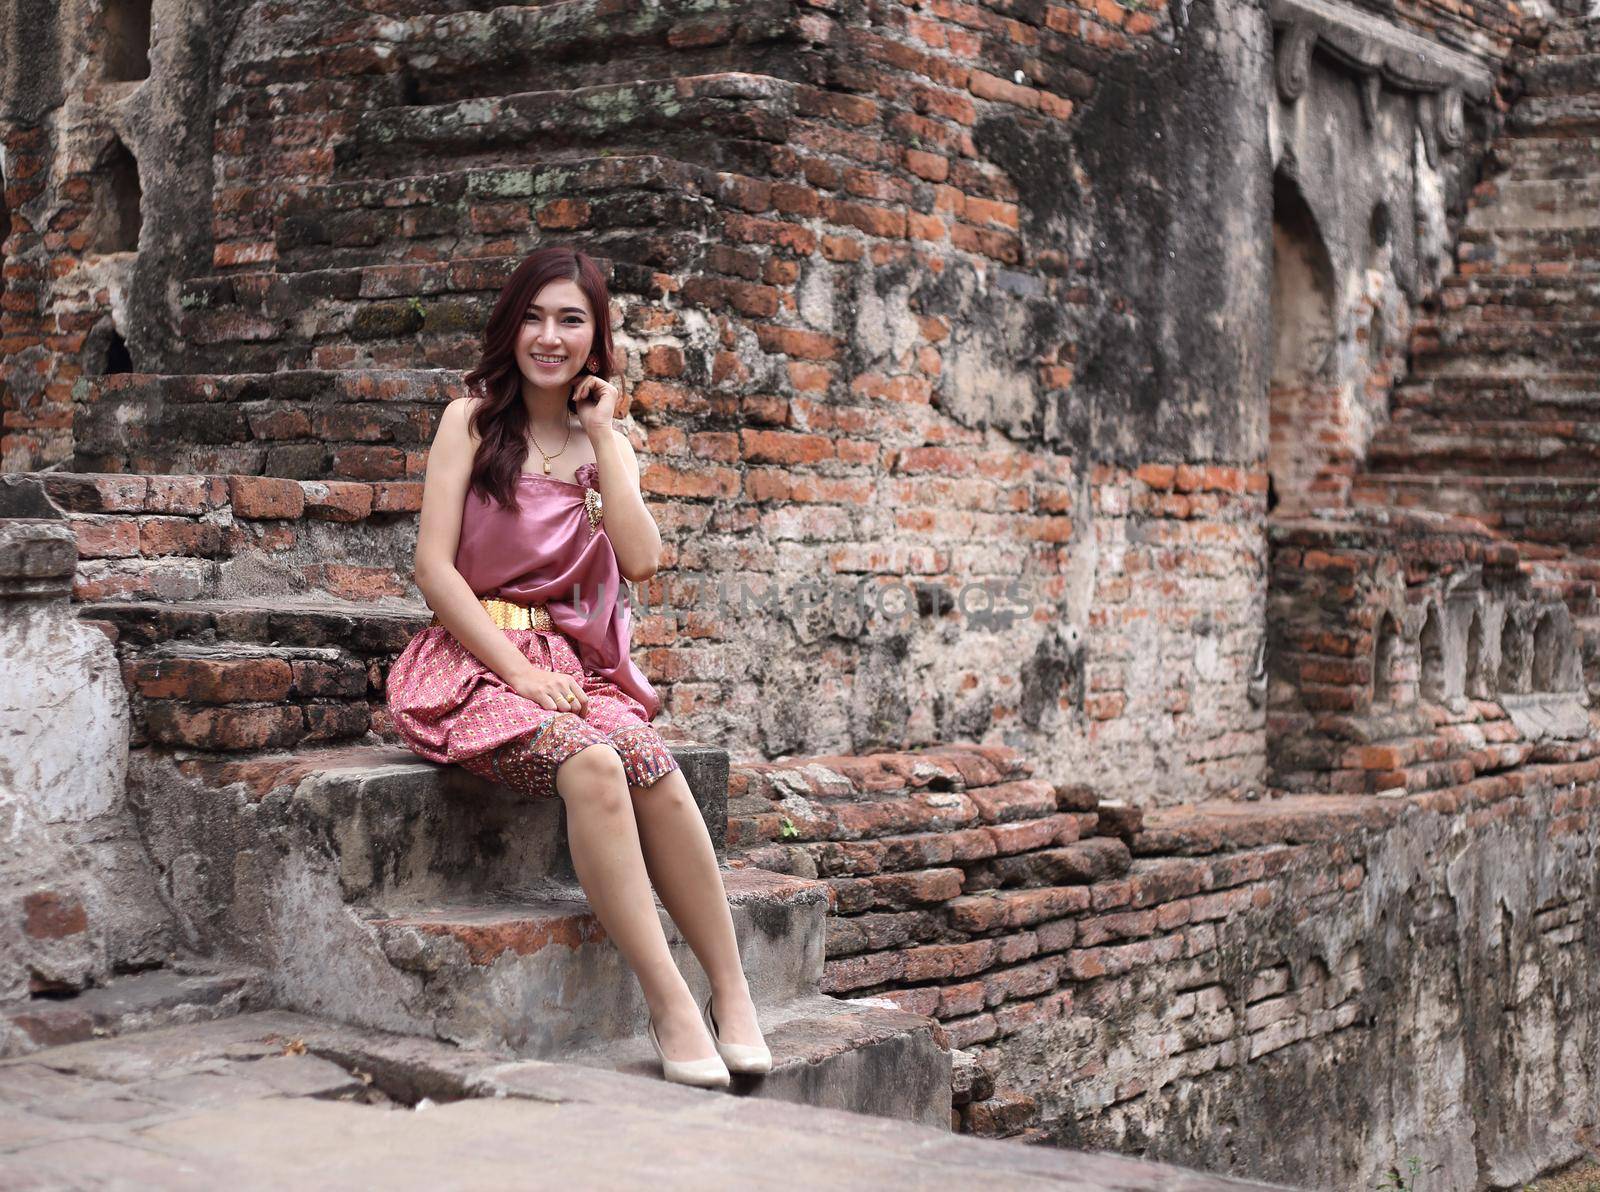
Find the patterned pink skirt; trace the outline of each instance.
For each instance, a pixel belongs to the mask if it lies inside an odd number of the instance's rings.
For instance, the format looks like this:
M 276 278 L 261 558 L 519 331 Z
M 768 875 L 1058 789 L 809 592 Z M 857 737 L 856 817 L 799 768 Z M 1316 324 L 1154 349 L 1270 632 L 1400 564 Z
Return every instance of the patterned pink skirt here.
M 533 797 L 559 797 L 555 784 L 556 768 L 576 752 L 592 744 L 608 744 L 620 755 L 629 787 L 649 786 L 679 765 L 638 701 L 612 683 L 584 670 L 570 638 L 556 630 L 502 629 L 533 666 L 570 675 L 577 680 L 588 702 L 582 713 L 549 709 L 513 691 L 496 672 L 487 667 L 442 626 L 429 626 L 415 635 L 392 665 L 387 680 L 387 704 L 398 733 L 409 748 L 430 761 L 458 764 L 475 774 Z

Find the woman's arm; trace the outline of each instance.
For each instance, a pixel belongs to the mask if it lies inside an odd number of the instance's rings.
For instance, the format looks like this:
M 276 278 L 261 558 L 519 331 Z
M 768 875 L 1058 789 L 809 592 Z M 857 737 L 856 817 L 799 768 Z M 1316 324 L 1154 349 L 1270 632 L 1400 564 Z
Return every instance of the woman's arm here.
M 463 646 L 510 685 L 538 671 L 497 626 L 455 566 L 463 512 L 476 447 L 467 421 L 475 399 L 464 397 L 450 402 L 441 418 L 427 461 L 414 568 L 416 584 L 443 625 Z
M 639 481 L 639 468 L 635 451 L 624 435 L 609 425 L 590 433 L 598 471 L 606 533 L 615 553 L 622 578 L 632 582 L 641 582 L 652 577 L 659 567 L 662 546 L 659 531 L 641 496 Z

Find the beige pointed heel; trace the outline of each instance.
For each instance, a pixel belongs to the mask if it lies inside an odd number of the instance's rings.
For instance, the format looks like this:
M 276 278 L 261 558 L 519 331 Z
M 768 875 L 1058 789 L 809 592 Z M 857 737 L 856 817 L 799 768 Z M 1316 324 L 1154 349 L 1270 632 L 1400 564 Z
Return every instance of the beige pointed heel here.
M 661 1062 L 664 1077 L 667 1081 L 705 1088 L 727 1087 L 730 1083 L 730 1073 L 720 1055 L 703 1059 L 684 1061 L 673 1061 L 665 1056 L 651 1018 L 648 1023 L 647 1034 Z
M 751 1074 L 763 1074 L 769 1072 L 772 1066 L 772 1058 L 769 1048 L 765 1045 L 756 1046 L 725 1043 L 720 1038 L 711 1009 L 713 995 L 709 995 L 703 1007 L 703 1016 L 718 1052 L 730 1073 Z

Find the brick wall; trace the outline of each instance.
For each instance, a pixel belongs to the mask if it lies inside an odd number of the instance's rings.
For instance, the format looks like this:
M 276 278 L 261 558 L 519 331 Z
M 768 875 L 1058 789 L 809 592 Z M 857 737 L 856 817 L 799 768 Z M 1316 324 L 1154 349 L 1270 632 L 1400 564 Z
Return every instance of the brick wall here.
M 1106 1148 L 1315 1187 L 1371 1187 L 1391 1162 L 1416 1154 L 1439 1186 L 1478 1187 L 1488 1178 L 1520 1180 L 1579 1152 L 1573 1133 L 1597 1113 L 1580 1058 L 1600 1027 L 1591 960 L 1600 815 L 1600 763 L 1587 751 L 1402 797 L 1318 795 L 1182 806 L 1147 812 L 1101 801 L 1090 788 L 1042 781 L 1009 749 L 946 745 L 926 750 L 736 766 L 731 777 L 729 843 L 733 861 L 819 877 L 832 887 L 825 987 L 840 996 L 878 998 L 937 1018 L 980 1076 L 956 1114 L 958 1128 L 1092 1149 Z
M 204 267 L 210 255 L 207 222 L 194 216 L 211 201 L 211 85 L 243 2 L 174 5 L 158 18 L 162 35 L 147 45 L 123 45 L 122 29 L 109 27 L 104 4 L 69 10 L 46 0 L 14 0 L 0 8 L 0 56 L 29 68 L 11 72 L 0 86 L 0 143 L 3 147 L 4 212 L 10 223 L 0 253 L 5 282 L 0 298 L 0 468 L 10 471 L 64 464 L 74 455 L 74 405 L 101 376 L 132 371 L 185 371 L 170 283 Z
M 466 367 L 499 279 L 527 246 L 559 237 L 590 247 L 611 269 L 643 480 L 665 534 L 668 567 L 639 597 L 678 612 L 640 617 L 636 644 L 676 726 L 747 759 L 967 739 L 1023 748 L 1052 780 L 1076 774 L 1142 804 L 1258 790 L 1263 782 L 1264 476 L 1271 166 L 1261 142 L 1270 93 L 1271 27 L 1250 6 L 1046 5 L 1028 11 L 781 4 L 697 11 L 672 35 L 645 9 L 557 27 L 537 9 L 488 14 L 440 1 L 370 13 L 243 3 L 186 53 L 213 54 L 215 88 L 169 46 L 139 89 L 149 114 L 182 101 L 207 140 L 203 170 L 180 152 L 173 175 L 153 121 L 118 124 L 113 109 L 130 83 L 95 82 L 66 116 L 13 119 L 8 136 L 46 150 L 48 187 L 16 198 L 11 258 L 29 278 L 34 324 L 17 326 L 7 465 L 282 476 L 304 481 L 416 481 L 444 384 L 412 407 L 341 414 L 338 403 L 385 390 L 375 370 Z M 86 163 L 113 131 L 139 159 L 147 224 L 134 259 L 41 272 L 48 235 L 57 261 L 96 199 Z M 1457 14 L 1420 6 L 1403 18 L 1490 60 L 1514 40 L 1506 9 Z M 346 370 L 332 401 L 270 389 L 247 406 L 233 377 L 310 368 Z M 187 393 L 93 377 L 106 345 L 85 335 L 125 340 L 135 372 L 202 372 Z M 716 602 L 724 585 L 794 600 L 815 579 L 837 610 L 741 614 Z M 917 605 L 906 618 L 876 623 L 852 605 L 862 590 Z M 507 55 L 535 44 L 553 56 L 535 96 Z M 71 32 L 86 78 L 104 74 L 105 30 Z M 1034 606 L 1025 614 L 966 615 L 1016 585 Z M 210 186 L 211 219 L 191 219 L 193 182 Z M 602 88 L 576 107 L 561 88 Z M 404 567 L 378 590 L 410 591 Z M 553 169 L 542 144 L 572 159 Z

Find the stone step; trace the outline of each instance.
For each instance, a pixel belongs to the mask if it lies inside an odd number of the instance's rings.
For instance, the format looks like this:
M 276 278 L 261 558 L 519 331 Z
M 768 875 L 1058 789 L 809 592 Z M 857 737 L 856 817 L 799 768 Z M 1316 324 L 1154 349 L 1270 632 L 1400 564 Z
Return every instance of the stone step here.
M 1566 599 L 1570 607 L 1575 594 L 1590 598 L 1600 594 L 1600 561 L 1577 559 L 1540 560 L 1536 567 L 1536 574 L 1540 579 L 1561 583 L 1567 591 Z M 1577 615 L 1588 615 L 1580 609 Z M 1596 608 L 1595 615 L 1600 615 L 1600 608 Z
M 1391 419 L 1398 425 L 1433 418 L 1462 421 L 1551 420 L 1568 418 L 1578 420 L 1600 419 L 1600 373 L 1552 373 L 1539 376 L 1489 375 L 1466 375 L 1407 381 L 1396 387 L 1391 400 Z
M 1441 309 L 1425 313 L 1415 320 L 1413 328 L 1419 334 L 1446 337 L 1491 333 L 1508 335 L 1527 334 L 1536 337 L 1563 335 L 1580 340 L 1600 331 L 1600 305 L 1582 301 L 1543 303 L 1537 301 L 1542 287 L 1562 285 L 1547 279 L 1524 291 L 1504 287 L 1497 292 L 1490 288 L 1488 301 L 1467 301 L 1472 296 L 1463 289 L 1445 292 Z M 1587 284 L 1587 278 L 1575 278 L 1565 284 L 1575 290 Z M 1528 302 L 1494 301 L 1497 295 L 1508 300 L 1524 294 Z
M 388 604 L 313 596 L 181 601 L 105 601 L 77 606 L 78 617 L 113 626 L 118 644 L 135 648 L 188 647 L 224 643 L 312 649 L 337 647 L 363 657 L 379 657 L 401 650 L 412 634 L 429 624 L 432 613 L 423 603 L 398 601 Z
M 443 15 L 423 14 L 401 21 L 373 20 L 368 42 L 388 46 L 405 76 L 407 102 L 423 105 L 524 91 L 530 78 L 529 63 L 538 61 L 541 84 L 577 87 L 732 71 L 756 74 L 792 74 L 805 68 L 800 9 L 784 0 L 569 0 L 562 3 L 498 7 Z
M 1369 445 L 1367 463 L 1375 471 L 1411 470 L 1426 473 L 1502 475 L 1591 477 L 1600 458 L 1600 421 L 1497 421 L 1463 422 L 1416 419 L 1382 426 Z
M 571 1060 L 578 1052 L 630 1040 L 649 1044 L 640 1037 L 647 1011 L 631 970 L 592 912 L 580 886 L 524 881 L 520 887 L 490 896 L 412 905 L 354 908 L 377 950 L 404 983 L 415 982 L 421 1001 L 407 1012 L 427 1007 L 426 1021 L 433 1034 L 464 1046 L 486 1047 L 522 1058 Z M 758 1007 L 777 1009 L 799 998 L 817 999 L 827 907 L 826 886 L 811 880 L 745 868 L 724 870 L 722 876 L 753 997 Z M 680 970 L 699 978 L 697 961 L 668 914 L 658 903 L 663 929 Z M 704 980 L 690 982 L 704 997 Z
M 191 894 L 210 910 L 204 926 L 211 946 L 272 969 L 277 1003 L 369 1026 L 435 1037 L 526 1058 L 558 1058 L 636 1036 L 643 1022 L 643 1000 L 630 971 L 589 907 L 566 852 L 562 800 L 531 800 L 451 766 L 433 765 L 400 748 L 346 746 L 231 759 L 133 751 L 129 784 L 148 811 L 147 846 L 159 868 L 206 872 L 209 884 Z M 822 881 L 769 872 L 740 862 L 721 873 L 757 1006 L 776 1010 L 800 999 L 817 999 L 823 971 L 830 892 Z M 725 751 L 676 741 L 672 744 L 719 852 L 725 843 L 728 768 Z M 689 948 L 664 908 L 657 904 L 669 945 L 694 989 L 706 987 Z M 175 892 L 181 913 L 195 911 Z
M 0 1013 L 0 1059 L 7 1059 L 66 1044 L 212 1020 L 266 1008 L 269 1004 L 269 981 L 265 972 L 256 968 L 217 963 L 200 958 L 180 958 L 162 968 L 116 976 L 107 983 L 64 998 L 37 997 Z
M 1551 180 L 1555 179 L 1592 176 L 1595 172 L 1595 163 L 1600 152 L 1600 137 L 1575 134 L 1567 136 L 1537 136 L 1515 135 L 1498 137 L 1490 147 L 1488 167 L 1507 180 L 1534 179 Z
M 0 517 L 61 519 L 76 536 L 79 559 L 71 595 L 83 602 L 151 600 L 165 602 L 212 599 L 320 598 L 389 602 L 413 609 L 420 597 L 411 576 L 422 485 L 420 481 L 328 482 L 245 476 L 126 475 L 48 471 L 0 476 Z
M 1382 487 L 1436 494 L 1440 500 L 1464 506 L 1459 511 L 1469 516 L 1504 506 L 1566 514 L 1579 514 L 1592 509 L 1600 513 L 1600 478 L 1551 477 L 1504 475 L 1448 475 L 1430 476 L 1372 470 L 1356 474 L 1354 483 L 1358 492 L 1371 492 Z M 1398 500 L 1390 503 L 1401 506 L 1415 506 L 1415 501 Z
M 664 152 L 678 160 L 743 174 L 771 177 L 786 174 L 783 161 L 799 101 L 799 83 L 738 71 L 516 93 L 370 111 L 335 149 L 335 174 L 342 179 L 394 178 L 437 172 L 445 160 L 461 167 L 547 161 L 558 151 L 630 150 Z
M 1600 135 L 1600 90 L 1591 93 L 1525 96 L 1513 105 L 1507 116 L 1507 129 L 1514 133 Z
M 253 751 L 367 738 L 371 732 L 393 740 L 384 701 L 384 678 L 391 661 L 432 617 L 426 608 L 385 610 L 368 604 L 325 600 L 298 603 L 277 601 L 107 602 L 79 606 L 79 617 L 112 629 L 133 719 L 131 746 L 150 744 L 206 751 Z
M 405 264 L 381 263 L 283 274 L 258 270 L 190 279 L 179 287 L 186 310 L 180 325 L 195 369 L 221 372 L 270 372 L 307 368 L 321 369 L 428 368 L 466 370 L 478 364 L 483 329 L 503 284 L 523 257 L 515 253 Z M 655 268 L 602 257 L 596 258 L 614 295 L 626 303 L 629 297 L 656 299 L 659 276 Z
M 1600 228 L 1600 190 L 1592 173 L 1586 176 L 1554 179 L 1490 179 L 1475 187 L 1465 226 L 1474 229 L 1493 229 L 1506 228 L 1514 230 L 1588 228 Z M 1600 169 L 1600 162 L 1590 160 L 1591 171 Z
M 1564 372 L 1600 370 L 1600 322 L 1529 320 L 1512 322 L 1451 315 L 1436 319 L 1419 319 L 1413 328 L 1411 343 L 1413 374 L 1418 376 L 1457 375 L 1489 369 L 1534 374 L 1552 370 Z
M 1518 541 L 1553 547 L 1576 554 L 1593 556 L 1600 545 L 1600 483 L 1584 479 L 1453 474 L 1445 475 L 1373 471 L 1356 474 L 1350 500 L 1358 507 L 1425 509 L 1472 517 Z
M 525 90 L 535 60 L 540 82 L 568 88 L 737 68 L 768 62 L 776 69 L 792 68 L 804 59 L 798 15 L 790 5 L 771 0 L 736 4 L 726 0 L 547 0 L 539 4 L 505 5 L 502 0 L 433 3 L 428 0 L 402 0 L 391 4 L 351 6 L 296 21 L 291 13 L 278 18 L 265 55 L 256 55 L 243 43 L 229 56 L 223 80 L 228 90 L 246 92 L 328 78 L 387 77 L 388 86 L 372 94 L 391 94 L 393 103 L 422 104 Z
M 1514 228 L 1463 228 L 1456 252 L 1460 273 L 1506 273 L 1518 271 L 1530 274 L 1582 275 L 1585 279 L 1600 270 L 1600 228 Z
M 328 857 L 344 901 L 393 908 L 449 902 L 459 905 L 492 892 L 526 890 L 530 883 L 553 880 L 564 895 L 577 881 L 565 842 L 564 804 L 558 799 L 528 799 L 457 766 L 431 763 L 399 744 L 315 748 L 238 758 L 186 757 L 173 764 L 185 777 L 209 789 L 235 788 L 252 805 L 274 800 L 299 829 L 315 833 L 332 847 Z M 727 815 L 727 763 L 724 751 L 668 736 L 668 743 L 699 806 L 718 856 L 725 854 Z
M 1566 54 L 1600 52 L 1600 26 L 1592 20 L 1580 20 L 1562 27 L 1551 28 L 1546 34 L 1540 46 L 1540 55 L 1551 54 Z
M 1578 557 L 1539 558 L 1529 564 L 1528 571 L 1535 583 L 1554 592 L 1567 605 L 1575 620 L 1587 618 L 1600 618 L 1600 560 Z
M 463 391 L 457 370 L 368 370 L 328 371 L 304 369 L 285 372 L 196 375 L 115 374 L 83 380 L 75 406 L 73 471 L 159 475 L 254 475 L 306 480 L 375 481 L 419 475 L 442 408 Z
M 1467 758 L 1489 747 L 1516 742 L 1520 737 L 1507 720 L 1500 720 L 1487 723 L 1431 724 L 1425 734 L 1378 738 L 1346 746 L 1343 753 L 1337 760 L 1340 768 L 1372 772 L 1394 770 L 1424 763 L 1453 762 Z M 1485 756 L 1485 762 L 1494 766 L 1498 759 Z
M 478 118 L 483 99 L 527 91 L 532 61 L 547 110 L 529 137 L 512 136 L 510 148 L 478 159 L 487 164 L 504 163 L 534 144 L 539 164 L 580 153 L 582 144 L 603 154 L 625 148 L 621 130 L 632 129 L 636 149 L 659 151 L 665 128 L 694 155 L 764 161 L 772 149 L 694 134 L 695 112 L 681 113 L 680 80 L 781 77 L 824 79 L 826 72 L 800 32 L 805 10 L 773 0 L 737 5 L 724 0 L 569 0 L 538 5 L 471 6 L 397 16 L 390 5 L 382 13 L 319 14 L 321 22 L 275 12 L 269 54 L 256 58 L 244 44 L 231 60 L 218 110 L 217 188 L 213 211 L 214 265 L 219 272 L 272 264 L 280 195 L 287 179 L 329 180 L 337 152 L 375 155 L 380 164 L 339 172 L 345 178 L 432 173 L 441 168 L 437 152 L 414 153 L 402 167 L 382 143 L 363 151 L 358 144 L 378 112 L 406 122 L 405 113 L 469 105 L 444 116 L 445 125 Z M 314 114 L 319 131 L 315 147 L 308 147 L 301 124 Z M 620 256 L 649 251 L 653 246 L 627 247 L 625 230 L 611 251 Z M 743 122 L 735 104 L 712 102 L 738 127 Z M 580 210 L 570 203 L 551 215 L 560 222 Z M 762 169 L 762 178 L 789 171 Z
M 1447 311 L 1494 311 L 1494 317 L 1514 321 L 1536 317 L 1572 321 L 1600 321 L 1600 271 L 1559 274 L 1547 273 L 1476 272 L 1452 275 L 1444 280 L 1439 293 L 1440 306 Z
M 1564 53 L 1540 52 L 1521 71 L 1525 94 L 1544 96 L 1575 95 L 1600 91 L 1600 51 L 1592 50 Z
M 773 1057 L 773 1070 L 761 1077 L 734 1076 L 733 1093 L 848 1110 L 853 1112 L 920 1122 L 943 1129 L 950 1128 L 951 1053 L 939 1044 L 933 1020 L 871 999 L 845 1000 L 815 995 L 761 1012 L 762 1031 Z M 660 1063 L 642 1030 L 608 1045 L 565 1054 L 562 1062 L 660 1078 Z
M 694 257 L 711 208 L 724 184 L 714 171 L 655 154 L 606 154 L 514 166 L 490 165 L 433 175 L 318 185 L 291 191 L 285 197 L 275 235 L 277 268 L 282 271 L 448 260 L 510 253 L 549 226 L 559 226 L 567 235 L 583 237 L 590 253 L 674 271 Z

